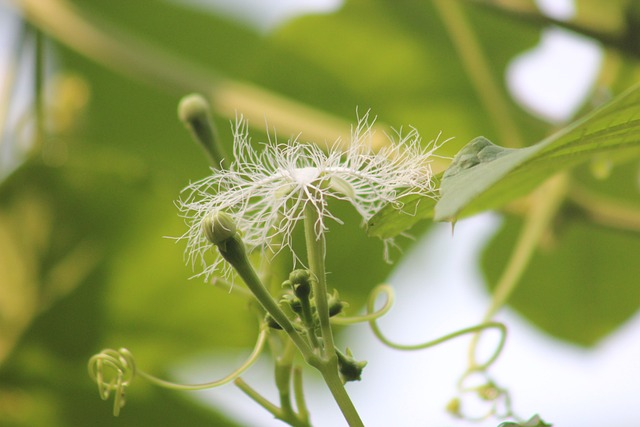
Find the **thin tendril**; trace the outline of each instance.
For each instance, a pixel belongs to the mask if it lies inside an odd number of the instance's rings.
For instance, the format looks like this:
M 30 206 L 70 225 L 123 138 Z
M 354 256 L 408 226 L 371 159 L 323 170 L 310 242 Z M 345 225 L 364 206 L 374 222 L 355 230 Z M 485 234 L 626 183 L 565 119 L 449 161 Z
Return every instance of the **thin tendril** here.
M 468 421 L 477 422 L 482 421 L 494 416 L 503 419 L 510 417 L 519 418 L 513 412 L 511 398 L 507 390 L 498 386 L 485 372 L 479 372 L 483 377 L 483 381 L 476 385 L 465 385 L 465 382 L 469 380 L 470 375 L 479 373 L 470 369 L 460 378 L 457 385 L 460 396 L 467 394 L 474 394 L 485 402 L 490 402 L 490 406 L 485 414 L 477 416 L 473 416 L 459 412 L 457 415 Z M 500 411 L 499 405 L 503 406 L 503 411 Z
M 381 285 L 374 289 L 370 295 L 367 305 L 367 310 L 368 314 L 361 317 L 372 316 L 373 318 L 368 321 L 374 335 L 384 344 L 391 348 L 407 351 L 412 351 L 426 349 L 463 335 L 474 333 L 493 328 L 498 329 L 500 333 L 500 339 L 493 353 L 486 362 L 479 364 L 475 363 L 475 358 L 471 361 L 469 371 L 482 371 L 487 369 L 499 356 L 504 346 L 506 340 L 507 330 L 504 324 L 497 322 L 488 322 L 459 330 L 433 340 L 417 344 L 409 345 L 396 343 L 387 338 L 381 331 L 376 321 L 380 316 L 388 311 L 393 301 L 393 290 L 387 285 Z M 385 294 L 387 298 L 381 310 L 375 311 L 375 303 L 378 297 L 381 293 Z
M 389 285 L 380 285 L 373 289 L 368 300 L 374 304 L 380 294 L 384 293 L 386 297 L 385 302 L 379 310 L 371 312 L 373 304 L 366 315 L 343 317 L 331 317 L 331 323 L 338 325 L 349 325 L 357 323 L 374 321 L 385 315 L 391 308 L 395 298 L 393 290 Z
M 118 350 L 106 349 L 92 357 L 88 363 L 89 376 L 98 384 L 100 398 L 108 400 L 112 391 L 115 392 L 114 411 L 114 416 L 118 416 L 121 408 L 125 405 L 125 391 L 136 375 L 146 379 L 156 385 L 169 389 L 194 391 L 217 387 L 229 383 L 237 378 L 254 364 L 265 345 L 268 335 L 269 328 L 262 327 L 253 350 L 245 362 L 236 370 L 222 379 L 200 384 L 188 385 L 175 383 L 160 379 L 136 368 L 134 357 L 128 349 L 122 347 Z M 110 380 L 105 374 L 107 370 L 112 371 Z
M 91 358 L 88 363 L 89 374 L 94 381 L 98 384 L 99 394 L 102 400 L 108 400 L 112 391 L 115 391 L 114 405 L 113 412 L 114 416 L 118 416 L 121 408 L 125 405 L 125 391 L 135 376 L 136 372 L 136 368 L 134 359 L 131 353 L 125 347 L 116 351 L 112 349 L 106 349 Z M 105 372 L 107 369 L 111 370 L 113 377 L 109 380 L 106 379 Z
M 232 373 L 221 379 L 205 383 L 189 385 L 183 384 L 178 384 L 163 380 L 141 371 L 139 372 L 140 376 L 159 386 L 171 389 L 178 390 L 194 391 L 217 387 L 231 382 L 237 378 L 251 366 L 254 364 L 264 347 L 268 333 L 268 328 L 263 327 L 258 337 L 253 351 L 244 363 Z

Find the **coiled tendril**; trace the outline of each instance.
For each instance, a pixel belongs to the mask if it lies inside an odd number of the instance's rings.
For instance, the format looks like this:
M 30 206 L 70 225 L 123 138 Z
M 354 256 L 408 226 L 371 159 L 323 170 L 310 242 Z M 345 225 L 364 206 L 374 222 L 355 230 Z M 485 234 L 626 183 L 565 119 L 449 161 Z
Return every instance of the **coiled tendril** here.
M 113 390 L 115 394 L 114 408 L 113 412 L 114 416 L 118 416 L 121 409 L 126 403 L 125 396 L 126 389 L 136 375 L 156 385 L 168 389 L 189 391 L 202 390 L 217 387 L 233 381 L 255 363 L 265 346 L 267 340 L 269 329 L 266 325 L 261 325 L 254 349 L 243 364 L 230 374 L 220 379 L 200 384 L 181 384 L 163 380 L 141 370 L 137 370 L 133 355 L 128 349 L 122 347 L 118 350 L 106 349 L 90 358 L 88 365 L 89 375 L 98 385 L 100 397 L 104 400 L 108 400 Z
M 101 400 L 108 400 L 113 390 L 115 394 L 113 412 L 114 416 L 118 416 L 121 408 L 125 406 L 126 400 L 125 391 L 135 376 L 136 372 L 135 362 L 132 354 L 125 347 L 118 350 L 106 349 L 95 355 L 88 361 L 88 368 L 90 377 L 97 383 Z

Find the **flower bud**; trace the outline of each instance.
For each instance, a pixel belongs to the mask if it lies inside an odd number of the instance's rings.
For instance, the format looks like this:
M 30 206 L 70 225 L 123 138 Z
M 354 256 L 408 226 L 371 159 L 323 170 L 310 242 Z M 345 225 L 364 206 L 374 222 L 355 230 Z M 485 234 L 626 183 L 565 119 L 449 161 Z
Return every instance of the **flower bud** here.
M 333 293 L 328 295 L 329 316 L 331 317 L 335 316 L 340 313 L 349 306 L 348 303 L 344 302 L 340 300 L 338 292 L 334 289 Z
M 338 357 L 338 367 L 340 375 L 344 382 L 355 381 L 360 381 L 362 372 L 367 363 L 366 361 L 357 361 L 353 359 L 351 351 L 347 347 L 346 351 L 346 355 L 336 349 L 336 353 Z
M 218 245 L 235 236 L 237 231 L 235 223 L 230 215 L 229 215 L 224 212 L 214 212 L 205 217 L 202 223 L 202 231 L 210 242 L 216 245 Z
M 308 299 L 311 293 L 311 276 L 309 270 L 298 269 L 291 272 L 288 280 L 291 284 L 295 295 L 301 299 Z
M 282 327 L 277 322 L 270 314 L 266 314 L 265 319 L 267 326 L 273 329 L 280 330 L 282 330 Z
M 446 407 L 446 411 L 451 415 L 457 418 L 461 418 L 463 417 L 461 409 L 461 402 L 459 398 L 453 398 L 447 403 Z
M 211 119 L 210 109 L 208 104 L 204 97 L 198 94 L 191 94 L 182 98 L 178 107 L 178 117 L 189 130 L 196 141 L 201 144 L 208 156 L 213 167 L 217 168 L 224 167 L 224 163 L 225 155 L 219 141 L 216 130 Z

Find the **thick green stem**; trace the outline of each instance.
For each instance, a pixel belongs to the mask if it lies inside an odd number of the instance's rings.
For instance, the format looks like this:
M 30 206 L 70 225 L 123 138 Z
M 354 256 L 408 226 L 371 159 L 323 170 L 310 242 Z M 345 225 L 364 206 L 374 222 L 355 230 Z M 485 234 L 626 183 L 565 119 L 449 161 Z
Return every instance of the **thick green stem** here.
M 324 233 L 315 230 L 319 217 L 313 203 L 309 202 L 305 208 L 305 214 L 304 221 L 307 255 L 309 268 L 313 276 L 313 291 L 323 344 L 323 356 L 328 357 L 335 354 L 335 349 L 332 331 L 330 323 L 329 308 L 327 294 L 325 263 L 326 242 Z
M 352 427 L 364 426 L 362 421 L 345 388 L 338 371 L 338 362 L 330 320 L 327 293 L 325 262 L 326 241 L 322 230 L 315 230 L 318 223 L 319 217 L 314 205 L 310 201 L 305 208 L 304 224 L 309 268 L 313 276 L 313 291 L 323 344 L 322 351 L 322 356 L 315 366 L 321 373 L 330 391 L 348 423 Z
M 304 358 L 310 363 L 317 357 L 307 343 L 295 328 L 287 316 L 278 305 L 267 289 L 262 283 L 249 261 L 245 251 L 244 245 L 238 236 L 235 235 L 218 245 L 219 252 L 234 268 L 238 273 L 252 293 L 263 307 L 287 334 L 301 352 Z
M 364 427 L 364 424 L 361 419 L 346 390 L 338 373 L 338 366 L 337 357 L 334 352 L 334 356 L 324 362 L 321 366 L 318 367 L 328 387 L 350 427 Z

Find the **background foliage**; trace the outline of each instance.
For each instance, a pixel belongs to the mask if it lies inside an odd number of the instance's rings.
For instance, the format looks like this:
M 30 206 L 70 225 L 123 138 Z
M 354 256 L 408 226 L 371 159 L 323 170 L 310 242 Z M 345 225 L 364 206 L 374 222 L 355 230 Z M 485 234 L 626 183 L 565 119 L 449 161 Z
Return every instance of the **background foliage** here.
M 162 236 L 181 236 L 185 227 L 172 203 L 186 184 L 207 174 L 207 161 L 175 116 L 178 99 L 187 92 L 201 91 L 211 98 L 223 141 L 231 142 L 229 120 L 242 113 L 249 119 L 257 140 L 264 138 L 265 119 L 282 139 L 301 132 L 301 139 L 327 143 L 347 134 L 357 108 L 373 110 L 381 131 L 412 124 L 426 139 L 456 137 L 443 147 L 443 156 L 452 156 L 475 136 L 482 135 L 504 148 L 520 148 L 534 144 L 567 124 L 546 122 L 517 105 L 505 87 L 505 68 L 516 56 L 537 44 L 542 31 L 556 24 L 600 41 L 605 52 L 601 73 L 576 116 L 582 116 L 632 86 L 639 79 L 640 13 L 637 2 L 578 0 L 576 18 L 565 23 L 543 16 L 529 0 L 422 1 L 348 0 L 337 11 L 290 20 L 269 31 L 172 1 L 14 0 L 10 10 L 20 15 L 23 23 L 16 37 L 2 101 L 2 180 L 0 184 L 0 424 L 10 426 L 114 425 L 109 406 L 100 400 L 86 373 L 86 360 L 103 347 L 127 346 L 146 370 L 159 373 L 187 356 L 219 348 L 252 346 L 255 323 L 239 301 L 198 280 L 187 280 L 193 273 L 183 264 L 183 246 Z M 591 346 L 627 320 L 639 306 L 640 202 L 637 151 L 631 154 L 590 156 L 569 174 L 568 190 L 560 200 L 511 301 L 514 308 L 547 333 L 580 345 Z M 382 262 L 381 243 L 363 234 L 354 215 L 344 208 L 345 225 L 333 227 L 329 237 L 331 281 L 356 311 L 374 285 L 384 280 L 392 267 Z M 164 393 L 140 382 L 131 390 L 130 403 L 117 425 L 236 425 L 211 409 L 199 407 L 187 393 Z M 496 284 L 538 194 L 507 204 L 507 199 L 489 205 L 504 212 L 506 223 L 487 248 L 483 263 L 489 289 Z M 18 101 L 18 83 L 27 82 L 33 89 L 33 102 L 24 109 Z M 640 137 L 632 125 L 623 137 L 634 144 Z M 417 235 L 429 228 L 426 220 L 411 231 Z

